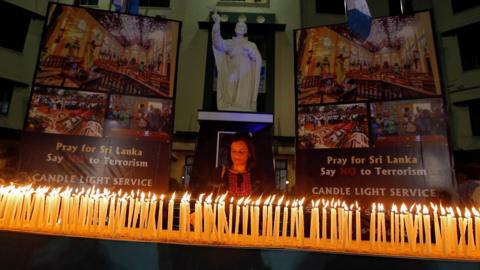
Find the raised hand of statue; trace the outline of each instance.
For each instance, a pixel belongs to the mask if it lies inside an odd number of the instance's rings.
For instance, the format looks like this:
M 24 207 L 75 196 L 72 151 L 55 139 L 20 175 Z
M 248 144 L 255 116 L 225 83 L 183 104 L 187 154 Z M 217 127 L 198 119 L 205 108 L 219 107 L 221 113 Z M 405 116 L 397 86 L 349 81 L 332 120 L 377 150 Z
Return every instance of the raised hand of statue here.
M 213 20 L 215 24 L 219 24 L 220 22 L 220 15 L 215 11 L 212 15 L 212 20 Z

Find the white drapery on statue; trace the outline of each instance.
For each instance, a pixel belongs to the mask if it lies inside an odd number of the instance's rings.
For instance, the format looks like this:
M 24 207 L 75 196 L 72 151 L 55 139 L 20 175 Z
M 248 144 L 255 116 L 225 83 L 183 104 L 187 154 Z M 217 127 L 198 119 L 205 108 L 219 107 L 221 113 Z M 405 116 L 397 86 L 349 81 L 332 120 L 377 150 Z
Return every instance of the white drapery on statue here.
M 242 22 L 237 23 L 235 30 L 237 35 L 231 39 L 224 40 L 221 35 L 220 30 L 220 23 L 218 18 L 214 18 L 215 22 L 212 31 L 212 37 L 213 49 L 218 76 L 217 81 L 217 106 L 218 110 L 229 111 L 256 111 L 256 107 L 262 61 L 261 56 L 255 44 L 242 35 L 246 33 L 246 24 Z

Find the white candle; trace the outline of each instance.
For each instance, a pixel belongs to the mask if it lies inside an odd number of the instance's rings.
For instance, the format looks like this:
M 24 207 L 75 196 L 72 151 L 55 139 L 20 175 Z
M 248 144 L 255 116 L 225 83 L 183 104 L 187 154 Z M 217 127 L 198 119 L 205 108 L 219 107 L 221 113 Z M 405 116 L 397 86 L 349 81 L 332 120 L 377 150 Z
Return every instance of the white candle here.
M 440 214 L 441 229 L 442 241 L 443 239 L 442 245 L 443 249 L 442 249 L 444 257 L 445 256 L 447 256 L 450 252 L 451 247 L 449 239 L 450 240 L 451 239 L 449 235 L 448 234 L 449 228 L 448 221 L 446 216 L 446 212 L 445 207 L 444 209 L 442 205 L 440 205 L 441 215 Z
M 262 209 L 262 235 L 265 239 L 266 238 L 267 232 L 267 218 L 268 206 L 271 197 L 270 196 L 264 201 Z
M 353 227 L 353 219 L 352 215 L 353 213 L 353 209 L 354 205 L 352 204 L 348 210 L 348 222 L 347 239 L 347 244 L 349 244 L 350 245 L 352 241 Z
M 423 209 L 423 221 L 425 232 L 425 238 L 427 254 L 431 254 L 431 243 L 432 245 L 431 236 L 431 230 L 430 217 L 428 207 L 427 208 L 424 204 Z
M 267 221 L 267 226 L 266 233 L 267 241 L 271 241 L 271 239 L 273 235 L 273 204 L 275 197 L 275 195 L 274 194 L 268 204 Z
M 243 212 L 242 215 L 243 220 L 242 225 L 242 237 L 244 241 L 246 240 L 248 227 L 248 221 L 249 207 L 250 199 L 248 196 L 244 201 L 244 203 L 242 209 Z
M 213 227 L 212 223 L 213 221 L 213 216 L 211 204 L 212 202 L 212 194 L 211 194 L 205 199 L 204 206 L 204 240 L 210 241 L 211 239 Z
M 157 207 L 157 198 L 155 194 L 154 194 L 151 199 L 149 205 L 148 221 L 147 228 L 151 236 L 151 238 L 154 238 L 156 236 L 157 230 L 156 226 L 155 215 Z
M 337 213 L 336 208 L 337 206 L 337 202 L 333 203 L 331 203 L 331 207 L 330 209 L 331 215 L 330 234 L 332 245 L 335 245 L 337 240 Z
M 202 193 L 199 197 L 195 204 L 194 224 L 194 238 L 197 240 L 199 240 L 201 236 L 202 228 L 202 221 L 203 223 L 202 216 L 203 216 L 202 213 L 203 212 L 202 205 L 203 196 L 206 194 Z
M 253 216 L 251 224 L 251 234 L 253 237 L 254 244 L 255 242 L 256 244 L 259 240 L 259 222 L 260 208 L 259 206 L 261 202 L 261 196 L 254 204 L 253 212 Z M 265 225 L 265 226 L 262 226 L 262 235 L 265 236 L 266 230 L 266 213 L 267 209 L 268 208 L 264 205 L 269 202 L 270 196 L 264 203 L 262 211 L 262 225 Z
M 407 208 L 405 204 L 402 204 L 400 210 L 400 242 L 402 246 L 403 247 L 405 240 L 405 219 Z
M 282 237 L 285 242 L 287 235 L 287 234 L 289 210 L 289 205 L 290 201 L 288 199 L 283 209 L 283 214 L 282 231 Z
M 458 227 L 460 235 L 460 239 L 458 243 L 458 247 L 457 252 L 459 252 L 459 254 L 462 254 L 465 250 L 466 252 L 466 241 L 465 236 L 467 224 L 465 219 L 463 218 L 461 210 L 457 207 L 456 208 L 458 215 Z
M 356 238 L 355 238 L 357 242 L 360 242 L 361 240 L 361 214 L 360 210 L 361 210 L 359 206 L 358 207 L 358 202 L 355 202 L 356 216 Z
M 297 219 L 298 221 L 297 212 L 297 205 L 298 201 L 296 200 L 294 200 L 292 204 L 292 206 L 290 210 L 290 237 L 294 237 L 296 233 L 297 234 L 298 234 L 298 230 L 296 230 L 297 226 Z
M 312 200 L 311 204 L 312 206 L 310 224 L 310 238 L 311 240 L 315 240 L 317 242 L 319 238 L 319 232 L 317 231 L 318 227 L 319 220 L 318 205 L 317 203 Z
M 470 211 L 466 208 L 465 211 L 465 221 L 464 222 L 467 227 L 467 242 L 468 240 L 467 247 L 467 255 L 470 256 L 474 250 L 475 248 L 474 238 L 473 231 L 473 222 L 472 220 Z
M 173 222 L 174 208 L 175 192 L 174 192 L 171 197 L 168 204 L 168 208 L 167 225 L 167 231 L 168 235 L 166 236 L 170 237 L 173 231 Z
M 162 236 L 163 230 L 163 204 L 165 195 L 163 194 L 161 194 L 159 202 L 159 206 L 157 222 L 157 235 L 158 237 Z
M 229 212 L 228 221 L 228 235 L 229 239 L 231 239 L 233 230 L 233 207 L 234 197 L 231 197 L 229 207 L 229 209 L 228 214 Z
M 433 210 L 434 229 L 435 241 L 435 246 L 440 250 L 442 250 L 443 242 L 441 235 L 439 220 L 438 215 L 438 208 L 436 204 L 431 203 L 431 207 Z
M 478 210 L 476 208 L 472 207 L 472 211 L 475 217 L 475 237 L 476 251 L 479 252 L 480 250 L 480 214 Z
M 395 229 L 396 227 L 395 216 L 397 212 L 397 206 L 394 204 L 393 203 L 390 213 L 390 247 L 393 248 L 395 247 L 396 239 L 395 235 L 397 233 Z
M 370 236 L 369 240 L 371 245 L 371 248 L 373 248 L 375 244 L 375 240 L 376 224 L 376 204 L 374 203 L 373 202 L 370 214 Z
M 299 227 L 297 238 L 301 245 L 303 245 L 304 237 L 304 216 L 303 205 L 305 198 L 301 198 L 303 199 L 299 201 L 298 217 L 299 223 L 298 221 Z
M 236 242 L 238 240 L 239 232 L 240 215 L 240 211 L 241 211 L 240 207 L 242 204 L 244 199 L 243 197 L 239 199 L 236 204 L 235 228 L 235 232 L 234 233 Z
M 280 213 L 281 207 L 281 205 L 284 198 L 284 196 L 282 196 L 277 202 L 275 209 L 274 226 L 274 241 L 278 241 L 280 236 L 280 217 L 281 211 Z

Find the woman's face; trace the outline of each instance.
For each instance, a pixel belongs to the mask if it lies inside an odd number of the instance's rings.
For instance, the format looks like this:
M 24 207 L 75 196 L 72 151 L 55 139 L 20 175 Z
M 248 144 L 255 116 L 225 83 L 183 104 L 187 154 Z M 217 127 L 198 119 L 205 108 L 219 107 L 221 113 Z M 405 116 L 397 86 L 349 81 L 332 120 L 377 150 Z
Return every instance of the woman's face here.
M 230 152 L 233 165 L 242 166 L 247 165 L 248 160 L 250 156 L 249 150 L 247 144 L 243 141 L 233 141 L 231 145 L 231 152 Z

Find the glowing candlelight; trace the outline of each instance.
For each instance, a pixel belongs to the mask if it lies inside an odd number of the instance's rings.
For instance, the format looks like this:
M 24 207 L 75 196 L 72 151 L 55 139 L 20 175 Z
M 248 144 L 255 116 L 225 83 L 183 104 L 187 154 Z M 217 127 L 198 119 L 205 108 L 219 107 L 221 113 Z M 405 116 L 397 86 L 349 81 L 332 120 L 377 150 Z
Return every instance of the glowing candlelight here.
M 333 201 L 332 200 L 330 209 L 331 215 L 330 232 L 330 236 L 332 244 L 333 245 L 335 245 L 338 238 L 337 233 L 337 213 L 336 209 L 337 205 L 337 202 L 333 203 Z
M 318 205 L 320 201 L 321 200 L 317 200 L 317 202 L 314 202 L 312 199 L 311 203 L 312 207 L 310 225 L 310 239 L 314 239 L 317 243 L 319 239 L 319 216 Z
M 359 206 L 358 207 L 358 202 L 355 202 L 356 215 L 356 238 L 355 238 L 357 242 L 360 242 L 361 240 L 361 215 L 360 210 L 361 210 Z
M 265 237 L 266 237 L 267 231 L 267 216 L 268 206 L 271 197 L 270 196 L 264 201 L 262 209 L 262 236 Z
M 431 230 L 430 217 L 428 207 L 427 208 L 424 204 L 423 209 L 423 221 L 425 232 L 425 238 L 426 244 L 427 254 L 430 254 L 431 252 L 431 243 L 432 245 L 431 236 Z
M 239 231 L 240 215 L 240 207 L 242 204 L 244 199 L 243 197 L 239 199 L 236 204 L 236 209 L 235 226 L 235 231 L 234 236 L 235 234 L 235 240 L 238 240 Z
M 473 222 L 472 220 L 470 211 L 466 208 L 465 211 L 465 217 L 464 222 L 466 227 L 467 226 L 468 231 L 467 232 L 467 242 L 468 240 L 467 249 L 467 255 L 471 255 L 475 248 L 474 238 L 473 231 Z M 465 220 L 466 218 L 466 222 Z
M 250 197 L 247 197 L 244 201 L 244 203 L 242 209 L 243 212 L 242 215 L 243 220 L 242 225 L 242 235 L 244 240 L 246 240 L 247 233 L 248 227 L 248 219 L 249 209 Z
M 288 199 L 283 209 L 283 214 L 282 231 L 282 237 L 285 242 L 287 235 L 287 230 L 289 210 L 289 205 L 290 201 Z
M 396 205 L 394 204 L 393 203 L 390 213 L 390 246 L 393 248 L 398 241 L 397 234 L 398 236 L 398 232 L 397 225 L 398 227 L 398 222 L 396 219 L 398 210 Z
M 171 236 L 171 234 L 173 231 L 173 222 L 174 208 L 175 192 L 174 192 L 171 197 L 168 204 L 167 223 L 167 228 L 168 236 Z
M 451 244 L 450 246 L 450 235 L 448 235 L 448 227 L 449 227 L 446 216 L 446 212 L 445 208 L 441 205 L 440 206 L 441 214 L 440 218 L 441 224 L 441 233 L 443 242 L 442 243 L 443 251 L 442 249 L 444 257 L 450 253 Z
M 304 217 L 303 204 L 305 199 L 304 197 L 299 201 L 298 218 L 299 222 L 298 223 L 299 227 L 297 233 L 297 240 L 303 244 L 304 238 Z
M 401 207 L 400 208 L 400 242 L 403 247 L 405 240 L 405 218 L 407 210 L 407 209 L 406 205 L 402 203 Z
M 465 236 L 467 225 L 466 220 L 464 219 L 461 211 L 460 208 L 456 207 L 457 212 L 458 216 L 458 227 L 460 235 L 460 239 L 458 243 L 458 247 L 457 252 L 461 253 L 465 251 L 466 251 L 466 241 Z
M 443 242 L 440 229 L 438 214 L 438 208 L 436 204 L 431 203 L 431 207 L 433 211 L 434 228 L 435 242 L 435 246 L 441 249 L 443 249 L 442 246 L 443 246 Z
M 150 201 L 149 206 L 149 211 L 147 221 L 148 219 L 147 228 L 149 232 L 150 232 L 152 236 L 155 236 L 156 234 L 157 228 L 156 230 L 155 215 L 157 207 L 157 198 L 155 194 L 154 194 Z
M 163 208 L 164 194 L 161 194 L 159 204 L 159 208 L 157 222 L 157 236 L 162 236 L 163 230 Z
M 298 227 L 297 220 L 298 222 L 297 209 L 297 205 L 298 201 L 296 200 L 294 200 L 292 204 L 292 206 L 290 210 L 290 237 L 295 237 L 293 236 L 298 235 Z
M 205 199 L 204 204 L 204 235 L 205 235 L 204 239 L 208 241 L 211 240 L 212 233 L 213 229 L 213 224 L 212 226 L 213 219 L 212 215 L 213 215 L 211 203 L 212 203 L 212 198 L 213 194 L 212 193 Z
M 282 196 L 277 202 L 275 209 L 274 226 L 274 240 L 277 241 L 278 241 L 280 234 L 280 211 L 282 202 L 284 198 L 284 196 Z
M 261 201 L 261 197 L 255 201 L 254 206 L 254 212 L 253 219 L 251 223 L 251 235 L 253 236 L 253 240 L 258 243 L 259 233 L 259 222 L 260 208 L 259 208 Z M 265 200 L 263 205 L 262 212 L 262 225 L 265 225 L 265 226 L 262 226 L 262 235 L 265 235 L 266 229 L 266 213 L 267 209 L 265 205 L 266 204 L 267 204 L 270 199 L 270 197 L 268 197 L 266 201 Z
M 268 241 L 272 238 L 273 234 L 273 203 L 275 199 L 276 196 L 274 194 L 269 202 L 267 214 L 267 226 L 266 233 L 267 241 Z
M 321 234 L 322 240 L 326 240 L 327 238 L 327 210 L 329 203 L 329 201 L 324 201 L 326 200 L 322 199 L 322 206 L 323 204 L 322 211 L 322 236 Z
M 206 194 L 202 193 L 199 197 L 195 204 L 194 224 L 194 238 L 198 240 L 200 238 L 202 230 L 202 211 L 203 213 L 202 204 L 203 196 Z
M 370 216 L 370 237 L 369 239 L 371 246 L 372 249 L 375 244 L 375 240 L 376 224 L 376 205 L 374 202 L 372 205 Z
M 234 197 L 231 197 L 229 207 L 228 228 L 228 235 L 229 239 L 231 239 L 233 230 L 233 207 Z
M 476 250 L 477 252 L 480 251 L 480 214 L 478 210 L 473 207 L 472 206 L 472 211 L 475 217 L 475 238 Z

